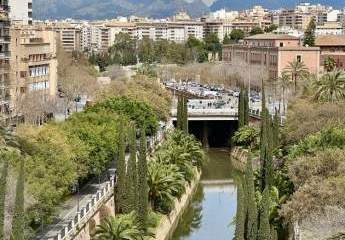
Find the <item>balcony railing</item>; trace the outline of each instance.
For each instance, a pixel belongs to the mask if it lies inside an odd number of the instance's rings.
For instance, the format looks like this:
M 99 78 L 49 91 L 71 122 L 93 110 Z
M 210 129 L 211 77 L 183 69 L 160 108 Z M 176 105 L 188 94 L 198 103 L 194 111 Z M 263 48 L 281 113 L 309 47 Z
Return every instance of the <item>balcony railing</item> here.
M 9 51 L 2 51 L 4 52 L 0 52 L 0 59 L 3 58 L 1 59 L 8 58 L 11 56 L 11 55 Z

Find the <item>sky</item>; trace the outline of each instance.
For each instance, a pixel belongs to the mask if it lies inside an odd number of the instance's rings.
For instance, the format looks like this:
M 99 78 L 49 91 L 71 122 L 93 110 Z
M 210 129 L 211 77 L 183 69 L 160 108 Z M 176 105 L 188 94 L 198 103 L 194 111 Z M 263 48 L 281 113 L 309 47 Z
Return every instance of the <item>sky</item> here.
M 206 5 L 210 6 L 215 0 L 202 0 Z M 188 2 L 193 2 L 193 0 L 185 0 Z

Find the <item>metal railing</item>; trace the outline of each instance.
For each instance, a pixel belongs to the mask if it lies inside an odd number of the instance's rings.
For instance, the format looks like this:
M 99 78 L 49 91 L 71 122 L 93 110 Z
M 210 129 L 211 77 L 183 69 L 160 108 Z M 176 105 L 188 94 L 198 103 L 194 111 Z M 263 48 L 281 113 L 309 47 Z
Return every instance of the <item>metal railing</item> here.
M 106 183 L 105 187 L 100 190 L 94 195 L 92 197 L 86 205 L 85 207 L 81 208 L 80 212 L 78 212 L 72 220 L 53 238 L 50 240 L 63 240 L 72 239 L 72 238 L 84 224 L 88 222 L 91 217 L 97 212 L 100 206 L 113 195 L 114 190 L 114 186 L 117 180 L 113 177 Z
M 116 183 L 116 177 L 112 176 L 109 181 L 106 182 L 105 187 L 98 191 L 92 197 L 88 202 L 85 207 L 82 207 L 80 211 L 75 215 L 73 219 L 68 222 L 53 238 L 47 238 L 47 240 L 69 240 L 73 238 L 84 225 L 85 225 L 104 203 L 106 201 L 113 196 L 114 192 L 114 187 Z M 148 144 L 148 154 L 154 150 L 158 143 L 160 143 L 164 137 L 165 129 L 157 132 L 155 136 L 149 139 Z M 169 129 L 169 126 L 166 127 Z

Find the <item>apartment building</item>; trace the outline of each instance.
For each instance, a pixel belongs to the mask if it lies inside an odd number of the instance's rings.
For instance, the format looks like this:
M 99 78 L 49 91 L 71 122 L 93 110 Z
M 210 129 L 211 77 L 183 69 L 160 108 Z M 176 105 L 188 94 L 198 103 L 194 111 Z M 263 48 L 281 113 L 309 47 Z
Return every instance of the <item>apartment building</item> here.
M 223 47 L 223 62 L 234 65 L 240 63 L 244 63 L 248 65 L 248 70 L 252 66 L 259 66 L 263 71 L 267 71 L 270 79 L 275 80 L 280 76 L 289 63 L 296 60 L 304 63 L 311 73 L 319 74 L 320 64 L 320 48 L 316 47 L 304 47 L 302 46 L 299 38 L 287 35 L 265 34 L 260 34 L 245 38 L 243 44 L 227 45 Z
M 324 25 L 317 25 L 315 30 L 315 34 L 316 36 L 331 35 L 344 35 L 345 33 L 345 29 L 343 25 L 339 22 L 326 22 L 322 24 Z
M 57 46 L 56 41 L 56 32 L 52 30 L 47 30 L 43 28 L 37 28 L 29 26 L 13 26 L 10 30 L 11 42 L 10 46 L 11 56 L 10 60 L 11 72 L 9 80 L 9 103 L 13 113 L 19 114 L 19 104 L 26 95 L 31 94 L 36 94 L 42 98 L 42 101 L 55 97 L 57 92 L 57 67 L 56 50 Z
M 224 32 L 223 22 L 219 21 L 211 21 L 206 19 L 202 19 L 203 24 L 204 22 L 203 31 L 204 31 L 203 35 L 204 39 L 208 34 L 216 34 L 220 40 L 223 40 L 225 35 Z
M 295 29 L 301 30 L 305 30 L 310 21 L 314 16 L 309 13 L 294 11 L 296 10 L 282 10 L 279 16 L 279 26 L 282 27 L 289 27 Z
M 82 51 L 83 50 L 82 43 L 82 32 L 80 27 L 67 23 L 61 22 L 63 23 L 59 23 L 53 24 L 53 26 L 49 28 L 49 26 L 47 29 L 55 30 L 58 35 L 58 38 L 63 48 L 68 52 L 78 51 Z
M 9 3 L 10 9 L 11 7 L 10 16 L 11 20 L 13 24 L 27 24 L 31 25 L 32 23 L 32 0 L 10 0 Z
M 10 40 L 9 27 L 10 29 L 9 10 L 8 0 L 0 0 L 0 122 L 6 121 L 9 114 L 10 114 L 9 101 L 9 88 L 8 90 L 9 83 L 10 67 L 9 63 L 10 57 L 10 53 L 9 48 Z

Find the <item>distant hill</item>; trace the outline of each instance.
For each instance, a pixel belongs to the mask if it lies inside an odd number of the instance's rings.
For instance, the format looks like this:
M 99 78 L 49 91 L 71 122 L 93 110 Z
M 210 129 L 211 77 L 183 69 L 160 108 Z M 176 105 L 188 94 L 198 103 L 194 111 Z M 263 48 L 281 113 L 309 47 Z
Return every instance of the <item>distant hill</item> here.
M 192 16 L 199 16 L 208 12 L 209 9 L 202 0 L 196 0 L 187 2 L 186 0 L 33 0 L 33 10 L 34 18 L 39 19 L 57 19 L 70 18 L 91 20 L 100 19 L 113 18 L 120 15 L 123 16 L 133 15 L 157 18 L 161 18 L 173 15 L 177 12 L 183 10 L 187 11 Z
M 331 6 L 335 8 L 341 8 L 345 7 L 345 1 L 343 0 L 308 0 L 304 1 L 296 0 L 215 0 L 211 6 L 210 5 L 210 10 L 213 11 L 218 10 L 224 8 L 226 9 L 237 10 L 247 9 L 252 7 L 255 5 L 261 5 L 265 8 L 270 9 L 291 8 L 295 6 L 297 4 L 301 2 L 319 3 L 324 5 Z
M 291 8 L 300 2 L 305 2 L 300 0 L 214 0 L 212 5 L 209 8 L 204 2 L 212 2 L 212 0 L 33 0 L 33 10 L 34 18 L 39 19 L 57 19 L 70 18 L 91 20 L 100 19 L 113 18 L 120 15 L 123 16 L 133 15 L 156 18 L 162 18 L 174 15 L 178 11 L 184 10 L 194 17 L 200 16 L 210 11 L 215 11 L 223 8 L 235 10 L 241 10 L 250 8 L 256 5 L 261 5 L 268 9 Z M 341 8 L 345 7 L 345 0 L 306 0 L 306 2 L 314 3 L 318 3 L 331 6 L 335 8 Z

